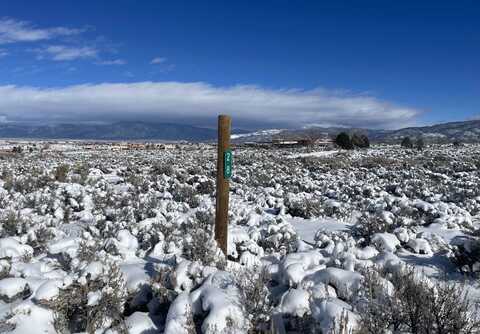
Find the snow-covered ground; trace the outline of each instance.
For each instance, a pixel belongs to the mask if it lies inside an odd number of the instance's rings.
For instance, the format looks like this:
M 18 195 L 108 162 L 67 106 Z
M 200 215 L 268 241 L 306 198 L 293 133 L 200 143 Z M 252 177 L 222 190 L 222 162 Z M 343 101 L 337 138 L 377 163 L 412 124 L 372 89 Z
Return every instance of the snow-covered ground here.
M 392 301 L 401 300 L 404 287 L 398 285 L 399 277 L 407 281 L 409 269 L 414 268 L 413 282 L 422 282 L 414 286 L 429 296 L 439 295 L 445 283 L 468 292 L 468 307 L 464 313 L 470 316 L 480 292 L 476 280 L 479 268 L 480 186 L 480 146 L 434 146 L 419 152 L 392 146 L 380 146 L 358 151 L 317 151 L 297 149 L 270 150 L 245 148 L 234 150 L 234 174 L 231 180 L 228 257 L 224 257 L 213 239 L 213 219 L 215 200 L 215 147 L 205 144 L 179 145 L 176 150 L 100 151 L 83 149 L 79 143 L 71 155 L 59 151 L 36 151 L 0 160 L 0 332 L 17 333 L 258 333 L 268 332 L 309 333 L 350 333 L 365 326 L 372 315 L 380 319 L 376 332 L 395 333 L 387 311 L 375 313 L 375 304 L 387 310 Z M 406 319 L 401 318 L 397 330 L 403 333 L 414 332 Z M 447 331 L 443 333 L 468 333 L 462 330 Z

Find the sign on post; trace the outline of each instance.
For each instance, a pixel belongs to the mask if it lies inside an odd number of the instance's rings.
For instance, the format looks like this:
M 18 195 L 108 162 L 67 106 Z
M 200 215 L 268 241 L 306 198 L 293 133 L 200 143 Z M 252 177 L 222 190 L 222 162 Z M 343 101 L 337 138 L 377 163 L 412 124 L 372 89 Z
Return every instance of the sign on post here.
M 230 148 L 230 136 L 231 118 L 226 115 L 220 115 L 218 118 L 218 142 L 217 165 L 216 205 L 215 230 L 215 238 L 226 257 L 227 255 L 228 225 L 229 188 L 229 179 L 232 174 L 232 152 Z
M 231 178 L 232 174 L 232 159 L 233 161 L 232 153 L 231 149 L 229 149 L 224 152 L 224 178 L 229 179 Z

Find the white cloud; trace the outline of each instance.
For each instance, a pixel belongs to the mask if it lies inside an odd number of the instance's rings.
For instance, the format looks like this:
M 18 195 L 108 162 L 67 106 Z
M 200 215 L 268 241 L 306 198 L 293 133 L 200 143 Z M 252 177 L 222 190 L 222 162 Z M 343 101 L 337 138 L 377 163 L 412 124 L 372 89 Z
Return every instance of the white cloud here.
M 167 60 L 167 58 L 163 57 L 156 57 L 151 60 L 150 64 L 161 64 L 166 62 Z
M 127 62 L 125 60 L 121 59 L 116 59 L 114 60 L 106 60 L 98 61 L 97 64 L 100 65 L 125 65 Z
M 73 29 L 64 27 L 42 28 L 38 28 L 26 21 L 21 21 L 10 18 L 0 18 L 0 44 L 3 44 L 19 42 L 30 42 L 53 39 L 54 37 L 75 35 L 84 31 L 84 29 Z
M 326 124 L 342 126 L 356 126 L 372 128 L 398 128 L 403 126 L 412 125 L 418 110 L 400 106 L 369 96 L 334 92 L 322 89 L 305 90 L 291 89 L 268 89 L 256 86 L 217 87 L 203 82 L 184 83 L 178 82 L 138 82 L 136 83 L 117 83 L 89 84 L 49 89 L 32 87 L 0 86 L 0 112 L 12 119 L 38 119 L 47 120 L 60 119 L 67 120 L 73 118 L 92 121 L 99 120 L 117 120 L 121 119 L 142 120 L 171 121 L 194 124 L 214 124 L 217 114 L 226 113 L 231 115 L 236 125 L 248 124 L 252 127 L 264 127 L 276 125 L 301 126 L 312 124 Z
M 90 47 L 80 47 L 60 45 L 52 45 L 47 47 L 33 50 L 38 53 L 38 58 L 42 59 L 46 57 L 50 58 L 56 61 L 66 61 L 78 59 L 95 58 L 97 57 L 99 52 L 97 49 Z

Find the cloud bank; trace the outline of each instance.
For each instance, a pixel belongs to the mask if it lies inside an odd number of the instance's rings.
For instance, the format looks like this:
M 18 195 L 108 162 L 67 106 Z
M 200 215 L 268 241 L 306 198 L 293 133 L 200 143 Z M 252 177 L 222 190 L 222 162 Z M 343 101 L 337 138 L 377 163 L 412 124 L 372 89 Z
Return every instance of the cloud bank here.
M 414 124 L 414 120 L 419 111 L 412 108 L 399 106 L 371 96 L 336 92 L 323 89 L 304 90 L 296 89 L 269 89 L 256 86 L 241 85 L 228 87 L 219 87 L 203 82 L 184 83 L 180 82 L 138 82 L 136 83 L 119 83 L 87 84 L 56 88 L 21 87 L 12 85 L 0 86 L 0 114 L 7 116 L 9 121 L 24 121 L 39 120 L 47 122 L 90 121 L 117 121 L 121 120 L 136 121 L 174 122 L 207 126 L 214 125 L 218 114 L 223 113 L 230 114 L 233 118 L 235 125 L 249 128 L 282 127 L 295 127 L 312 125 L 335 126 L 349 126 L 375 128 L 398 128 Z

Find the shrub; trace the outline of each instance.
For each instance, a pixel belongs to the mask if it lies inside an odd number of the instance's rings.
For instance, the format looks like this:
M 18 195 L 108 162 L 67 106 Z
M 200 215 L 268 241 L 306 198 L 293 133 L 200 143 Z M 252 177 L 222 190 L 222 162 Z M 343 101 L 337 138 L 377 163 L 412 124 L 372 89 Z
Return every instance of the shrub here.
M 41 227 L 35 231 L 35 239 L 32 241 L 31 246 L 33 247 L 35 255 L 40 254 L 46 251 L 48 241 L 49 241 L 55 237 L 55 236 L 52 230 L 45 227 Z
M 197 191 L 201 194 L 212 194 L 215 190 L 215 183 L 211 180 L 205 180 L 207 181 L 199 182 L 199 184 L 197 186 Z
M 368 246 L 371 242 L 371 238 L 375 233 L 390 232 L 393 228 L 377 215 L 371 215 L 367 213 L 363 213 L 359 218 L 356 225 L 354 225 L 352 232 L 353 236 L 358 238 L 363 239 L 363 243 Z
M 56 168 L 55 171 L 55 180 L 59 181 L 60 182 L 65 182 L 66 180 L 67 175 L 69 171 L 69 166 L 66 164 L 62 164 Z
M 14 146 L 12 150 L 13 153 L 21 153 L 23 152 L 23 148 L 20 146 Z
M 87 276 L 87 284 L 81 284 L 77 281 L 61 291 L 59 295 L 47 305 L 54 309 L 54 327 L 59 333 L 80 332 L 94 333 L 99 330 L 103 331 L 106 328 L 113 328 L 119 333 L 127 333 L 127 329 L 123 319 L 123 310 L 126 300 L 125 283 L 119 268 L 117 265 L 106 265 L 101 276 L 94 280 L 90 280 Z M 100 293 L 99 299 L 95 302 L 89 304 L 89 293 Z
M 173 188 L 172 187 L 171 193 L 172 191 L 173 200 L 179 202 L 184 202 L 188 204 L 191 208 L 196 208 L 199 204 L 199 200 L 196 196 L 195 191 L 193 187 L 187 186 L 177 186 Z
M 248 318 L 250 322 L 250 328 L 247 333 L 261 333 L 265 332 L 268 326 L 274 305 L 268 286 L 271 278 L 266 268 L 252 267 L 254 268 L 246 268 L 245 270 L 235 273 L 236 284 L 241 294 L 242 301 L 246 318 Z
M 197 211 L 194 219 L 182 225 L 184 230 L 183 235 L 183 256 L 187 259 L 193 261 L 198 261 L 205 265 L 216 266 L 220 268 L 224 268 L 225 264 L 220 250 L 214 238 L 214 219 L 213 214 L 205 211 Z
M 175 174 L 175 171 L 171 164 L 165 163 L 157 163 L 152 166 L 152 168 L 153 172 L 157 175 L 161 175 L 163 174 L 167 176 L 171 176 Z
M 285 205 L 288 209 L 288 213 L 294 217 L 300 217 L 308 219 L 310 218 L 317 217 L 321 216 L 322 212 L 322 202 L 318 200 L 315 200 L 311 198 L 305 198 L 293 200 L 286 198 L 284 201 Z
M 0 280 L 5 279 L 3 278 L 9 277 L 11 266 L 11 258 L 4 258 L 0 259 Z
M 475 270 L 475 265 L 480 263 L 480 240 L 472 238 L 468 240 L 468 245 L 459 245 L 454 248 L 453 254 L 452 261 L 457 267 L 461 272 L 466 273 L 473 275 Z
M 10 211 L 7 215 L 0 220 L 0 228 L 1 226 L 0 235 L 2 237 L 9 237 L 18 235 L 19 233 L 22 229 L 22 222 L 20 218 L 20 215 L 12 211 Z
M 366 300 L 359 308 L 360 324 L 358 333 L 363 334 L 392 333 L 410 333 L 427 334 L 434 333 L 438 334 L 451 333 L 478 333 L 480 329 L 480 319 L 477 311 L 464 289 L 454 284 L 442 282 L 434 285 L 428 284 L 425 280 L 420 278 L 413 268 L 408 267 L 391 275 L 390 279 L 394 287 L 393 293 L 389 294 L 385 281 L 377 272 L 365 272 L 364 277 L 364 289 Z
M 352 141 L 349 135 L 345 132 L 341 132 L 336 136 L 335 143 L 340 147 L 343 149 L 347 149 L 350 150 L 354 148 Z
M 73 171 L 77 174 L 79 175 L 79 183 L 81 184 L 85 184 L 87 180 L 89 173 L 89 165 L 86 163 L 80 163 L 75 166 Z

